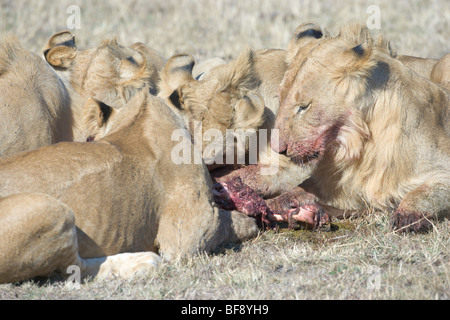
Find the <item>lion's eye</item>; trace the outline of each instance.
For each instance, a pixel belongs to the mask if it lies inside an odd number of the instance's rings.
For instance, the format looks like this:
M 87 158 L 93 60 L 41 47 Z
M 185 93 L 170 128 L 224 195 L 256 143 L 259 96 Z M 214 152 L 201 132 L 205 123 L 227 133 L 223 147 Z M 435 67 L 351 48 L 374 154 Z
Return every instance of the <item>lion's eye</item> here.
M 300 105 L 297 107 L 297 111 L 296 113 L 298 114 L 305 111 L 310 108 L 311 104 L 312 103 L 308 103 L 310 104 Z

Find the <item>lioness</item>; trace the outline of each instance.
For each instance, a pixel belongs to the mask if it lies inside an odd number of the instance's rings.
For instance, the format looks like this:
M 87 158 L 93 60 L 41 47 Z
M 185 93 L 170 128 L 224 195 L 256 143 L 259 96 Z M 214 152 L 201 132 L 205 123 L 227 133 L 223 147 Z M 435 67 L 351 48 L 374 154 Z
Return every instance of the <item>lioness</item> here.
M 428 79 L 431 79 L 431 74 L 432 70 L 435 65 L 439 60 L 437 59 L 426 58 L 410 56 L 408 55 L 400 55 L 395 57 L 400 61 L 406 66 L 414 71 L 420 75 Z
M 253 51 L 246 51 L 237 60 L 229 64 L 223 64 L 210 69 L 207 73 L 202 75 L 202 80 L 198 81 L 193 77 L 194 59 L 189 55 L 181 54 L 171 57 L 161 72 L 161 79 L 159 85 L 160 91 L 158 95 L 165 100 L 167 104 L 171 106 L 183 120 L 193 136 L 197 125 L 201 125 L 200 133 L 202 134 L 211 129 L 218 129 L 223 137 L 222 141 L 226 141 L 225 134 L 226 129 L 257 129 L 264 123 L 264 102 L 261 96 L 255 92 L 258 80 L 253 69 Z M 209 158 L 215 158 L 214 154 L 205 154 L 204 157 L 208 164 Z M 203 151 L 208 143 L 205 139 L 202 146 Z M 225 144 L 219 146 L 225 150 Z
M 399 56 L 395 57 L 402 62 L 402 63 L 416 72 L 422 76 L 442 86 L 447 89 L 450 89 L 450 54 L 448 54 L 439 59 L 422 58 L 404 55 Z
M 73 126 L 73 137 L 75 141 L 85 141 L 87 137 L 83 127 L 82 113 L 84 104 L 90 96 L 115 108 L 120 108 L 125 105 L 133 94 L 146 86 L 153 95 L 157 93 L 157 83 L 159 79 L 159 72 L 166 61 L 159 53 L 141 43 L 136 43 L 128 47 L 120 45 L 115 38 L 106 40 L 97 47 L 80 51 L 76 45 L 74 36 L 68 31 L 62 31 L 55 34 L 49 39 L 44 51 L 45 60 L 56 70 L 58 75 L 64 82 L 70 94 L 74 121 Z
M 350 25 L 342 27 L 336 37 L 329 36 L 294 39 L 292 58 L 279 89 L 280 107 L 276 122 L 280 135 L 279 143 L 271 143 L 275 151 L 288 155 L 299 167 L 309 166 L 315 168 L 312 177 L 304 186 L 322 201 L 339 208 L 360 210 L 370 206 L 379 209 L 395 210 L 391 221 L 395 230 L 408 231 L 419 231 L 428 229 L 431 225 L 430 219 L 441 219 L 450 215 L 450 152 L 449 95 L 444 89 L 422 77 L 417 77 L 412 71 L 390 55 L 384 40 L 372 41 L 367 28 L 360 26 Z M 318 25 L 311 25 L 311 32 L 322 30 Z
M 209 72 L 212 69 L 220 65 L 222 65 L 226 64 L 226 61 L 220 58 L 212 58 L 204 61 L 200 63 L 194 65 L 192 71 L 192 76 L 197 80 L 201 80 L 203 76 Z
M 227 211 L 217 208 L 212 199 L 211 192 L 212 183 L 204 164 L 173 164 L 170 151 L 175 144 L 168 135 L 160 134 L 184 128 L 183 123 L 162 100 L 152 95 L 145 89 L 135 94 L 123 108 L 113 109 L 102 102 L 92 99 L 87 100 L 84 112 L 86 121 L 90 123 L 91 130 L 96 129 L 92 143 L 61 143 L 5 158 L 0 160 L 0 256 L 0 282 L 13 282 L 37 276 L 44 276 L 53 271 L 65 273 L 69 265 L 80 266 L 82 276 L 105 276 L 111 273 L 126 277 L 157 264 L 159 259 L 155 252 L 168 259 L 175 259 L 211 249 L 225 242 L 242 240 L 256 235 L 258 231 L 255 220 L 235 211 Z
M 52 69 L 41 57 L 23 48 L 16 37 L 12 35 L 6 35 L 0 41 L 0 156 L 5 156 L 37 148 L 61 141 L 68 141 L 72 139 L 71 125 L 70 98 L 65 86 Z
M 163 69 L 161 75 L 159 96 L 172 106 L 184 121 L 193 137 L 199 132 L 202 136 L 212 129 L 218 132 L 214 141 L 204 138 L 201 147 L 205 161 L 216 180 L 221 181 L 240 175 L 244 182 L 266 196 L 275 196 L 300 184 L 309 176 L 309 171 L 302 172 L 285 156 L 271 153 L 271 148 L 267 147 L 274 125 L 279 103 L 277 96 L 277 90 L 286 69 L 286 50 L 270 49 L 259 50 L 245 49 L 234 61 L 214 67 L 202 75 L 200 82 L 193 77 L 194 58 L 189 55 L 178 55 L 171 57 Z M 250 166 L 241 170 L 235 170 L 230 174 L 222 175 L 230 171 L 216 168 L 228 165 L 235 169 L 237 164 L 247 164 L 257 162 L 259 166 Z M 239 148 L 253 155 L 238 159 Z M 258 139 L 253 140 L 255 148 L 249 149 L 253 131 Z M 277 183 L 281 180 L 278 175 L 282 173 L 285 178 L 282 184 Z M 241 138 L 246 134 L 250 141 Z M 230 133 L 231 131 L 231 147 L 229 143 Z M 235 156 L 230 158 L 230 154 Z

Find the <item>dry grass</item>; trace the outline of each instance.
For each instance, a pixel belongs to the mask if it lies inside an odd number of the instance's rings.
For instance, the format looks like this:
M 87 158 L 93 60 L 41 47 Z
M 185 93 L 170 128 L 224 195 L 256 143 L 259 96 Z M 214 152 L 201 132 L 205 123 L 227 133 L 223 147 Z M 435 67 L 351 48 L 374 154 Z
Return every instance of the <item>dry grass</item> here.
M 165 263 L 151 274 L 134 280 L 92 281 L 77 289 L 69 288 L 60 282 L 45 284 L 28 281 L 18 285 L 0 285 L 0 299 L 450 299 L 450 225 L 448 221 L 437 224 L 435 229 L 428 234 L 400 236 L 390 233 L 388 214 L 372 213 L 364 218 L 339 223 L 340 229 L 329 233 L 300 231 L 266 232 L 257 238 L 243 244 L 223 248 L 214 254 L 202 255 L 174 264 Z M 394 47 L 399 53 L 428 57 L 439 57 L 450 51 L 450 5 L 448 0 L 388 1 L 276 0 L 220 1 L 216 0 L 112 1 L 13 1 L 1 0 L 0 29 L 2 34 L 8 31 L 15 33 L 30 50 L 39 52 L 51 34 L 66 28 L 67 7 L 75 3 L 81 7 L 81 29 L 74 31 L 80 47 L 95 46 L 108 34 L 115 34 L 121 43 L 126 44 L 141 41 L 163 53 L 167 57 L 178 52 L 192 53 L 198 61 L 211 57 L 233 58 L 247 45 L 256 48 L 285 48 L 292 31 L 302 22 L 312 20 L 331 30 L 349 20 L 366 21 L 368 4 L 378 4 L 381 10 L 381 31 L 391 39 Z
M 450 3 L 446 0 L 393 1 L 385 0 L 357 1 L 311 0 L 242 0 L 176 0 L 154 1 L 137 0 L 129 1 L 118 0 L 102 1 L 96 0 L 88 1 L 70 0 L 54 1 L 0 0 L 1 5 L 0 20 L 0 32 L 12 31 L 22 40 L 27 48 L 34 51 L 41 51 L 49 37 L 57 31 L 67 29 L 67 8 L 74 4 L 81 8 L 81 22 L 79 30 L 73 30 L 81 47 L 97 45 L 108 34 L 117 35 L 121 43 L 128 44 L 141 41 L 158 50 L 168 57 L 179 52 L 191 53 L 199 60 L 215 56 L 227 59 L 234 57 L 247 45 L 256 49 L 265 48 L 285 48 L 292 33 L 299 24 L 306 21 L 314 21 L 331 30 L 335 30 L 336 26 L 347 21 L 357 21 L 365 23 L 369 16 L 367 9 L 370 4 L 380 6 L 381 31 L 388 36 L 399 53 L 428 57 L 439 57 L 450 51 L 449 35 L 450 31 Z
M 230 245 L 208 255 L 204 254 L 176 263 L 163 263 L 160 268 L 145 276 L 128 281 L 117 279 L 110 281 L 91 281 L 77 289 L 69 288 L 63 282 L 49 283 L 24 282 L 20 285 L 0 285 L 0 299 L 222 299 L 226 300 L 269 299 L 273 300 L 296 299 L 450 299 L 450 221 L 438 223 L 432 232 L 426 234 L 406 235 L 396 235 L 390 231 L 388 214 L 373 213 L 363 218 L 336 223 L 337 230 L 328 232 L 292 231 L 284 229 L 277 233 L 272 231 L 263 233 L 257 238 L 242 244 Z

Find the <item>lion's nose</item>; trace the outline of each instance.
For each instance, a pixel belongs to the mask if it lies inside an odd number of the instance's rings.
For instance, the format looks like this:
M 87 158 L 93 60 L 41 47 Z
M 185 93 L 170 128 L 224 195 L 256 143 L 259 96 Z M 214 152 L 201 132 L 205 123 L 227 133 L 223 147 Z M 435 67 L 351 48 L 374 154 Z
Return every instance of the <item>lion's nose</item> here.
M 278 153 L 282 154 L 286 154 L 287 150 L 287 144 L 282 139 L 275 135 L 272 135 L 271 138 L 271 148 Z

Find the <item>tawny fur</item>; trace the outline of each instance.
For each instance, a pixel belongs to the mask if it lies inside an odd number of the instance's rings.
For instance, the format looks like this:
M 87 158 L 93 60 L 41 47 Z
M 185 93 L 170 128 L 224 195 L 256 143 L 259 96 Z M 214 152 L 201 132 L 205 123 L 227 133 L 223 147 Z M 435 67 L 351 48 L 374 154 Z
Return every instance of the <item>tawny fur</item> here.
M 308 162 L 315 169 L 311 179 L 322 201 L 342 209 L 365 209 L 368 205 L 380 209 L 396 210 L 406 217 L 409 212 L 430 218 L 449 216 L 450 175 L 447 168 L 450 160 L 449 96 L 447 92 L 432 82 L 418 75 L 391 56 L 383 41 L 372 41 L 367 29 L 358 25 L 344 26 L 336 37 L 323 37 L 310 42 L 299 48 L 287 70 L 280 89 L 281 102 L 276 127 L 280 129 L 280 139 L 288 156 L 298 157 L 310 147 L 325 141 L 320 160 Z M 427 189 L 413 207 L 409 194 L 420 188 Z M 303 105 L 310 105 L 307 109 L 298 109 Z M 430 203 L 436 207 L 429 211 Z M 313 141 L 306 146 L 305 141 Z
M 225 211 L 217 208 L 212 200 L 211 190 L 212 184 L 205 164 L 174 164 L 170 153 L 176 143 L 170 140 L 170 135 L 160 135 L 164 131 L 183 130 L 183 124 L 162 100 L 143 90 L 133 96 L 129 103 L 99 123 L 110 128 L 104 137 L 100 133 L 92 143 L 62 143 L 0 159 L 0 221 L 9 223 L 0 223 L 0 265 L 9 267 L 0 272 L 0 282 L 20 281 L 32 276 L 45 276 L 54 271 L 66 272 L 67 267 L 73 264 L 79 266 L 83 276 L 105 275 L 112 273 L 127 277 L 138 271 L 157 264 L 159 258 L 155 253 L 161 254 L 165 259 L 177 259 L 213 249 L 222 243 L 240 241 L 256 235 L 258 231 L 255 220 L 237 212 Z M 100 108 L 100 103 L 90 98 L 85 108 L 94 108 L 100 117 L 104 116 L 106 107 Z
M 108 39 L 102 42 L 98 47 L 84 50 L 79 50 L 76 45 L 74 37 L 69 31 L 61 31 L 50 38 L 44 51 L 44 55 L 48 63 L 54 68 L 69 90 L 74 121 L 73 126 L 73 136 L 75 141 L 85 141 L 87 137 L 83 123 L 83 116 L 82 112 L 84 104 L 89 97 L 93 97 L 115 108 L 120 108 L 126 104 L 131 97 L 145 86 L 153 94 L 157 93 L 156 85 L 159 78 L 159 72 L 166 60 L 157 52 L 141 43 L 136 43 L 128 47 L 120 45 L 115 38 Z
M 72 122 L 70 108 L 70 98 L 65 86 L 52 69 L 37 55 L 23 48 L 16 37 L 12 35 L 6 35 L 0 41 L 0 126 L 2 130 L 0 136 L 0 156 L 10 155 L 23 151 L 30 150 L 61 141 L 67 141 L 72 139 L 71 128 Z
M 307 172 L 300 174 L 299 170 L 292 171 L 293 165 L 289 159 L 282 155 L 278 155 L 271 152 L 270 143 L 271 135 L 279 105 L 277 90 L 286 68 L 286 51 L 276 49 L 256 50 L 246 49 L 236 59 L 227 64 L 223 64 L 211 69 L 206 73 L 202 75 L 201 81 L 196 81 L 192 74 L 194 59 L 187 55 L 178 55 L 171 58 L 161 73 L 160 90 L 159 96 L 165 99 L 176 111 L 185 122 L 192 135 L 198 128 L 193 127 L 195 123 L 201 123 L 202 134 L 210 129 L 219 130 L 223 135 L 222 141 L 226 141 L 226 130 L 244 130 L 249 133 L 255 132 L 260 142 L 256 157 L 261 170 L 255 177 L 255 170 L 235 172 L 240 175 L 244 182 L 266 195 L 279 192 L 283 189 L 288 189 L 299 184 L 308 176 Z M 212 158 L 205 147 L 211 145 L 211 141 L 203 141 L 204 159 Z M 223 145 L 224 159 L 227 154 L 233 153 L 236 157 L 236 150 L 228 149 Z M 279 184 L 279 174 L 284 174 L 285 183 Z M 249 142 L 243 147 L 248 153 L 255 152 L 249 149 Z M 260 135 L 261 129 L 266 130 L 265 134 L 267 141 Z M 212 170 L 221 165 L 213 164 L 208 167 Z M 238 160 L 234 158 L 233 163 L 225 163 L 230 165 L 237 164 Z M 285 181 L 290 178 L 290 184 Z
M 434 82 L 439 84 L 445 88 L 449 90 L 450 90 L 450 54 L 447 54 L 438 61 L 434 66 L 431 72 L 431 80 Z
M 420 75 L 428 79 L 431 79 L 431 73 L 433 68 L 438 61 L 438 59 L 434 59 L 417 57 L 406 55 L 400 55 L 396 57 L 396 58 L 404 64 L 404 65 L 413 70 Z
M 397 56 L 393 55 L 406 66 L 427 79 L 429 79 L 434 82 L 445 88 L 450 90 L 450 54 L 445 55 L 439 59 L 425 58 L 403 55 Z

